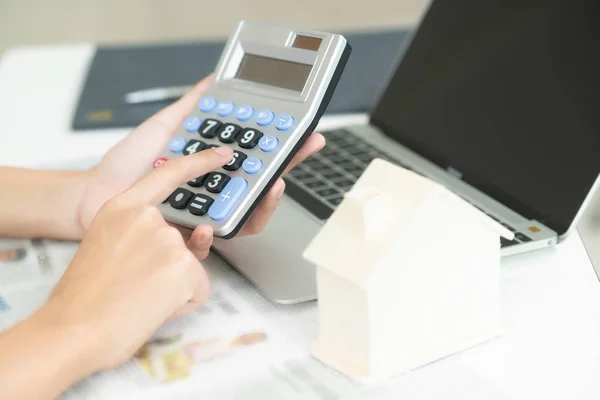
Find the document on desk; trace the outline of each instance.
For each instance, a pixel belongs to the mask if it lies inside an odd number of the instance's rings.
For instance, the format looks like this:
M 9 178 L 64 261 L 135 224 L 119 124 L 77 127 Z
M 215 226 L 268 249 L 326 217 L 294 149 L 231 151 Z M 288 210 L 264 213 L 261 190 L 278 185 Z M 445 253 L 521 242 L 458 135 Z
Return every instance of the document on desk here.
M 392 380 L 372 385 L 360 385 L 311 358 L 310 348 L 317 335 L 316 303 L 285 306 L 276 305 L 263 298 L 248 281 L 216 256 L 211 255 L 205 264 L 212 282 L 213 292 L 210 300 L 190 314 L 168 321 L 154 335 L 128 362 L 116 369 L 97 374 L 78 383 L 62 395 L 63 399 L 269 399 L 311 399 L 320 400 L 343 399 L 473 399 L 506 400 L 511 398 L 471 369 L 448 358 Z M 77 250 L 77 243 L 42 240 L 0 239 L 0 332 L 24 319 L 42 306 Z

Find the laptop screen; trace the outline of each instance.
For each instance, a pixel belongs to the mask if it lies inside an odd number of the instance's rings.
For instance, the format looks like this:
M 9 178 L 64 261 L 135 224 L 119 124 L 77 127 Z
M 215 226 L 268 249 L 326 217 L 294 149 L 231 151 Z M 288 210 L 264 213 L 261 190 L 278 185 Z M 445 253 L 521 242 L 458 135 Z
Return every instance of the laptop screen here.
M 600 0 L 437 0 L 431 6 L 372 115 L 371 123 L 399 142 L 443 167 L 457 171 L 465 181 L 526 217 L 539 220 L 562 235 L 568 229 L 600 172 Z

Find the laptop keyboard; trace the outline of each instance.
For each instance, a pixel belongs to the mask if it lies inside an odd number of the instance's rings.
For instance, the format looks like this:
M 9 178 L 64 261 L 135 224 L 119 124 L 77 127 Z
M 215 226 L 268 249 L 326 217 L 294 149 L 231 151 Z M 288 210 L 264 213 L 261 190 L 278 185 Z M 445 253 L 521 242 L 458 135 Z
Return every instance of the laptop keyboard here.
M 375 148 L 355 135 L 345 130 L 337 130 L 323 133 L 327 141 L 326 147 L 297 166 L 285 176 L 287 188 L 285 192 L 320 219 L 324 220 L 328 218 L 343 199 L 344 194 L 349 191 L 357 180 L 373 159 L 378 158 L 386 160 L 410 170 L 412 169 L 385 153 Z M 515 240 L 509 241 L 501 237 L 501 248 L 531 241 L 531 239 L 507 224 L 500 221 L 495 217 L 475 206 L 508 229 L 515 233 Z

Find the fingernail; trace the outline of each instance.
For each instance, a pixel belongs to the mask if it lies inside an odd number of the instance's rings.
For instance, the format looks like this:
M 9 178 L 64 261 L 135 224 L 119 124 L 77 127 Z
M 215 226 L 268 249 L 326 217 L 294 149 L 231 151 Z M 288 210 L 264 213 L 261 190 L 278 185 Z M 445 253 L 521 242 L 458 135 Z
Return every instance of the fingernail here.
M 223 146 L 219 147 L 217 147 L 213 148 L 214 151 L 221 156 L 227 156 L 231 155 L 233 151 L 231 147 Z

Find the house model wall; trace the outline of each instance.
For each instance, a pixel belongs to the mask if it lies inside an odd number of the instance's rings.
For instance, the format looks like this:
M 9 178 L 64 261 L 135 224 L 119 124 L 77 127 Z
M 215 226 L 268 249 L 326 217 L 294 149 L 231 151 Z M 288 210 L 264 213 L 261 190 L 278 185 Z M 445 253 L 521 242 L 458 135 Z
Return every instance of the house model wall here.
M 502 332 L 499 286 L 500 235 L 512 240 L 511 232 L 444 187 L 424 177 L 382 160 L 374 160 L 304 253 L 305 258 L 317 265 L 320 333 L 313 353 L 317 358 L 351 376 L 361 379 L 390 377 L 438 359 L 494 337 Z

